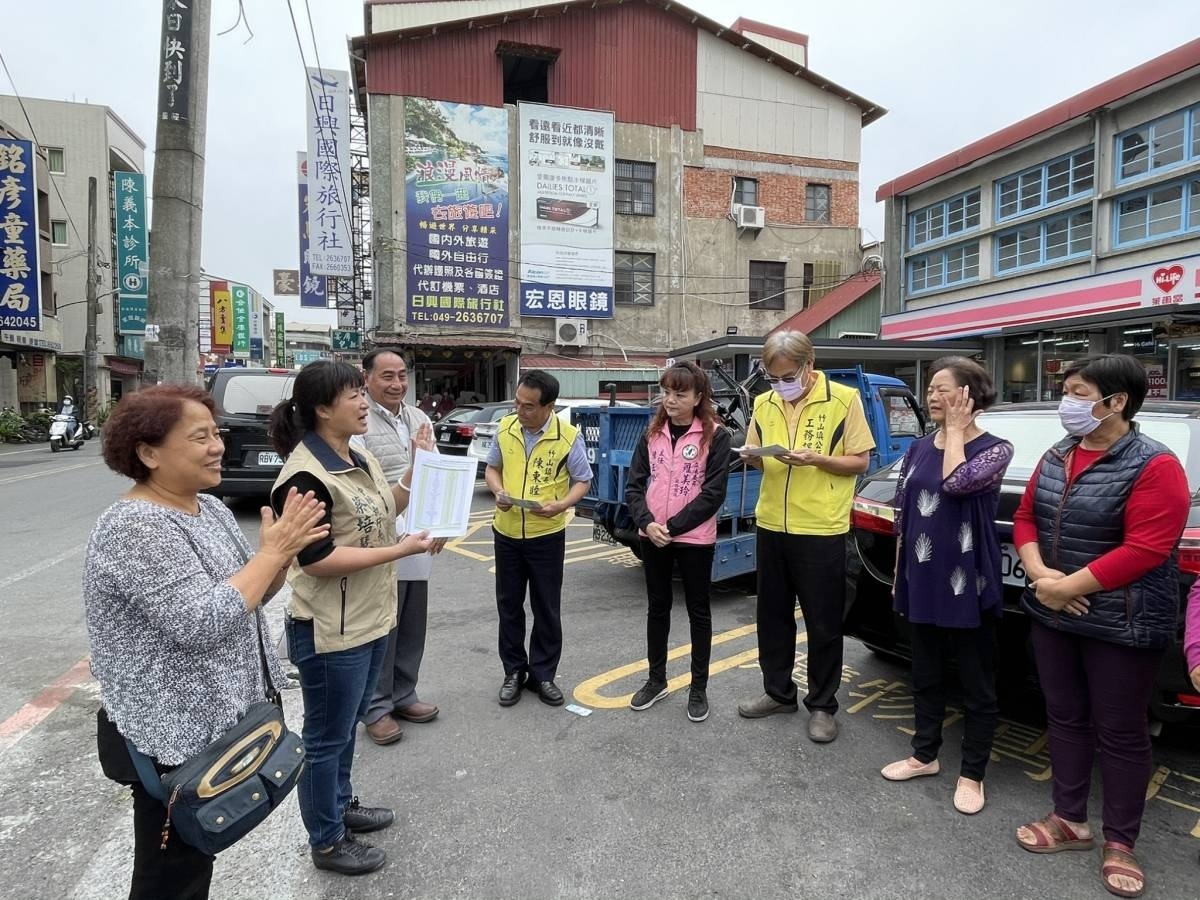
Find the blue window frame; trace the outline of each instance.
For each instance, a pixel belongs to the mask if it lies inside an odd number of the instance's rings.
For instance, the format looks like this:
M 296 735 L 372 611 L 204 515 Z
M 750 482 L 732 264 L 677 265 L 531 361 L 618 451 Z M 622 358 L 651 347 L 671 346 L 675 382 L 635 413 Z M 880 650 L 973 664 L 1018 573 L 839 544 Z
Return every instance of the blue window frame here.
M 996 220 L 1000 221 L 1027 214 L 1087 195 L 1094 189 L 1095 147 L 1090 146 L 1019 173 L 996 181 Z
M 1118 183 L 1126 182 L 1186 163 L 1200 160 L 1200 105 L 1180 110 L 1127 131 L 1116 137 L 1116 179 Z
M 915 211 L 909 215 L 909 247 L 916 247 L 978 228 L 980 223 L 980 189 L 975 189 Z
M 1200 231 L 1200 177 L 1158 186 L 1147 190 L 1118 198 L 1115 204 L 1114 246 L 1124 247 Z
M 915 294 L 976 280 L 979 272 L 979 242 L 970 242 L 912 257 L 907 260 L 908 293 Z
M 1089 208 L 1019 226 L 996 236 L 996 274 L 1004 274 L 1082 256 L 1088 255 L 1091 249 L 1093 226 L 1091 209 Z

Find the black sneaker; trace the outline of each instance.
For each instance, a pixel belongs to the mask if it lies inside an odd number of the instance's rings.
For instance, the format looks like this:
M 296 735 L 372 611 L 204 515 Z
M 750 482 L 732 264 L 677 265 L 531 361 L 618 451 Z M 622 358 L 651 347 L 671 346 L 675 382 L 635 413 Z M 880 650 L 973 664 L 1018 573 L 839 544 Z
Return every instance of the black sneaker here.
M 386 863 L 386 854 L 383 850 L 357 840 L 351 832 L 347 831 L 339 840 L 326 850 L 311 849 L 311 857 L 316 868 L 346 875 L 361 875 L 376 871 Z
M 343 819 L 344 826 L 349 832 L 364 833 L 380 830 L 389 826 L 394 822 L 394 813 L 391 809 L 383 808 L 365 807 L 360 804 L 359 800 L 355 795 L 344 812 Z
M 665 698 L 669 692 L 665 683 L 648 680 L 644 686 L 634 695 L 630 702 L 630 706 L 633 710 L 638 711 L 647 709 L 659 700 Z
M 700 722 L 706 720 L 709 714 L 709 709 L 705 691 L 694 688 L 690 688 L 689 697 L 687 708 L 688 718 L 694 722 Z

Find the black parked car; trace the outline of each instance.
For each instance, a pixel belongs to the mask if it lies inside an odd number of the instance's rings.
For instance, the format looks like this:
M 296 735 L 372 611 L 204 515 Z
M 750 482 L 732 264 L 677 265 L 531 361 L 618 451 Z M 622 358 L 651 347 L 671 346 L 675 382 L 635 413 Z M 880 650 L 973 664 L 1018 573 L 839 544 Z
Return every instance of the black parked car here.
M 291 396 L 295 374 L 292 370 L 232 367 L 218 369 L 205 385 L 216 403 L 215 419 L 225 444 L 221 467 L 222 482 L 209 492 L 218 497 L 267 496 L 283 463 L 268 440 L 268 417 L 278 402 Z
M 1063 437 L 1055 403 L 999 404 L 980 416 L 981 427 L 1014 443 L 1015 454 L 1002 487 L 997 522 L 1002 548 L 1002 575 L 1006 586 L 1004 614 L 999 632 L 998 687 L 1002 700 L 1019 701 L 1037 684 L 1029 633 L 1029 621 L 1018 605 L 1025 586 L 1025 573 L 1012 542 L 1013 518 L 1032 472 L 1045 451 Z M 900 462 L 876 472 L 860 483 L 853 505 L 851 534 L 847 546 L 846 632 L 881 655 L 911 659 L 907 622 L 892 611 L 892 584 L 896 559 L 893 503 Z M 1190 682 L 1181 647 L 1187 594 L 1200 568 L 1200 403 L 1146 401 L 1135 419 L 1145 434 L 1169 446 L 1183 463 L 1193 495 L 1191 512 L 1177 550 L 1180 573 L 1179 640 L 1165 653 L 1150 713 L 1161 721 L 1200 725 L 1200 697 Z
M 477 425 L 498 420 L 514 409 L 511 401 L 469 405 L 455 408 L 433 426 L 434 435 L 439 452 L 452 455 L 466 455 L 471 444 L 475 437 L 475 430 Z

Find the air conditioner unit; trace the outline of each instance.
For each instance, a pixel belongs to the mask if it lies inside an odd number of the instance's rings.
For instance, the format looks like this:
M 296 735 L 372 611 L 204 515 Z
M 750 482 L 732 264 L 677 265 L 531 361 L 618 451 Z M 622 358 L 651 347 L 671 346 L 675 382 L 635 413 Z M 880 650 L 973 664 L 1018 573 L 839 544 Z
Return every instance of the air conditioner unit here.
M 559 346 L 572 347 L 588 346 L 588 338 L 589 320 L 584 318 L 555 318 L 555 326 L 556 342 Z
M 762 229 L 765 225 L 765 208 L 757 206 L 738 205 L 736 208 L 736 219 L 738 228 L 747 228 Z

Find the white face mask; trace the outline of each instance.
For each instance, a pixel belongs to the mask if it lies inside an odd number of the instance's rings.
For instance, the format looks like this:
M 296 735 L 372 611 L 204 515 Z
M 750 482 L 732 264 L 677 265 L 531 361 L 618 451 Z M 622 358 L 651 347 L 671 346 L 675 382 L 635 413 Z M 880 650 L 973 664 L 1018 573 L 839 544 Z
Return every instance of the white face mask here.
M 1111 398 L 1115 393 L 1094 401 L 1065 395 L 1061 399 L 1058 411 L 1061 423 L 1068 434 L 1078 437 L 1083 437 L 1091 433 L 1102 424 L 1104 420 L 1117 413 L 1111 412 L 1102 418 L 1096 418 L 1093 413 L 1095 404 Z

